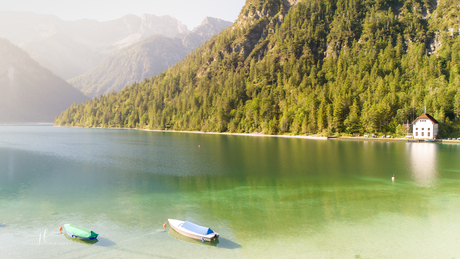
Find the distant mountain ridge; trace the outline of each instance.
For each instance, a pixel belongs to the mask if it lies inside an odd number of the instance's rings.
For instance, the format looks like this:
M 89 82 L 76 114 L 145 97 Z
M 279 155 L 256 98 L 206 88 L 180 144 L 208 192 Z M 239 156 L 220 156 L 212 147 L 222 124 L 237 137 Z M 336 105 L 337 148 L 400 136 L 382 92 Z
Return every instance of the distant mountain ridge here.
M 31 57 L 47 68 L 66 80 L 81 74 L 96 66 L 107 57 L 121 49 L 153 35 L 163 35 L 169 37 L 182 37 L 191 32 L 179 21 L 169 16 L 159 16 L 144 14 L 140 16 L 128 15 L 112 21 L 102 22 L 87 19 L 75 21 L 65 21 L 53 15 L 47 15 L 7 11 L 0 11 L 0 36 L 7 39 L 28 52 Z
M 102 94 L 109 93 L 113 91 L 117 92 L 129 83 L 133 83 L 152 76 L 162 71 L 166 68 L 173 65 L 188 53 L 187 49 L 182 44 L 182 40 L 178 38 L 170 38 L 163 36 L 152 36 L 107 58 L 98 66 L 81 75 L 67 81 L 76 88 L 80 90 L 86 95 L 90 97 L 98 96 Z
M 174 37 L 175 38 L 158 35 L 152 36 L 122 50 L 103 61 L 100 65 L 81 75 L 67 81 L 88 96 L 93 97 L 109 93 L 113 91 L 117 92 L 122 89 L 127 85 L 156 75 L 178 62 L 190 52 L 225 28 L 229 27 L 233 23 L 215 18 L 207 17 L 199 26 L 182 38 Z
M 87 98 L 79 91 L 47 69 L 42 67 L 25 52 L 5 39 L 0 38 L 0 123 L 44 122 L 52 122 L 61 112 L 74 103 L 83 103 Z

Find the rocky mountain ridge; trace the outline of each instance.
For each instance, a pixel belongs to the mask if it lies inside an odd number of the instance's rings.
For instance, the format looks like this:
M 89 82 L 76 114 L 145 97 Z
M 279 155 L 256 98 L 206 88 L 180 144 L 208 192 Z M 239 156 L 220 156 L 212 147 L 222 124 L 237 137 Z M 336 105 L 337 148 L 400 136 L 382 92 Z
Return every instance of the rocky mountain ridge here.
M 220 19 L 207 17 L 200 25 L 183 37 L 169 37 L 157 35 L 147 38 L 129 47 L 124 48 L 117 53 L 109 57 L 96 67 L 83 74 L 67 81 L 88 96 L 93 97 L 103 94 L 107 94 L 113 91 L 117 92 L 122 89 L 127 85 L 135 82 L 139 82 L 145 78 L 153 77 L 178 62 L 190 52 L 219 32 L 231 25 L 231 23 Z
M 169 16 L 159 16 L 144 14 L 139 17 L 134 15 L 128 15 L 112 21 L 102 22 L 87 19 L 75 21 L 66 21 L 52 15 L 47 15 L 7 11 L 0 11 L 0 37 L 6 38 L 26 51 L 36 60 L 62 78 L 67 79 L 77 76 L 100 64 L 104 59 L 122 49 L 152 35 L 163 35 L 169 37 L 183 37 L 190 32 L 184 24 Z

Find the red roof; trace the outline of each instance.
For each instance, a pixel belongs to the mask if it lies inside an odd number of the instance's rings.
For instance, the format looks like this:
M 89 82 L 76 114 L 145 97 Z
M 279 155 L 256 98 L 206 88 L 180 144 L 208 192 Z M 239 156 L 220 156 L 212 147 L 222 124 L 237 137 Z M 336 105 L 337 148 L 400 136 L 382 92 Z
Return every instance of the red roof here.
M 431 115 L 424 113 L 426 114 L 423 114 L 413 121 L 412 124 L 415 124 L 416 121 L 420 119 L 428 119 L 434 124 L 439 124 L 438 121 L 436 121 Z

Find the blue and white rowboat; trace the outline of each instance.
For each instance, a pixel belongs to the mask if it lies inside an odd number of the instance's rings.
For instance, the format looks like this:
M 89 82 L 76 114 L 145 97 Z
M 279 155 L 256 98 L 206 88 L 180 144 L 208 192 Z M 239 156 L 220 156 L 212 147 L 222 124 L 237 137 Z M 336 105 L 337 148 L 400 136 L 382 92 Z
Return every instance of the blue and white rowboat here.
M 211 230 L 210 228 L 197 225 L 188 221 L 184 221 L 172 219 L 168 219 L 168 221 L 171 227 L 179 233 L 185 236 L 196 239 L 200 240 L 211 241 L 218 239 L 219 235 L 219 234 Z

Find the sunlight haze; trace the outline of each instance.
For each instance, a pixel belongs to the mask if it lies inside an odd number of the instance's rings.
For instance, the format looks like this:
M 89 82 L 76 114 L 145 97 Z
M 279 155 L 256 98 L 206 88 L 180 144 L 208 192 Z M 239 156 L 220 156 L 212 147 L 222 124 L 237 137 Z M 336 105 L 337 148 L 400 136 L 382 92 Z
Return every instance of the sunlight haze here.
M 31 12 L 42 14 L 53 14 L 65 20 L 94 19 L 100 21 L 104 21 L 113 20 L 129 14 L 140 15 L 144 13 L 158 15 L 156 16 L 167 15 L 172 16 L 183 23 L 191 30 L 200 24 L 206 16 L 218 18 L 232 22 L 236 20 L 245 1 L 241 0 L 228 1 L 224 0 L 198 0 L 194 1 L 184 0 L 171 0 L 167 1 L 153 0 L 148 1 L 144 0 L 118 0 L 114 1 L 104 0 L 71 0 L 67 1 L 55 0 L 41 0 L 37 1 L 31 0 L 18 0 L 16 1 L 5 1 L 0 8 L 0 10 L 8 11 Z

